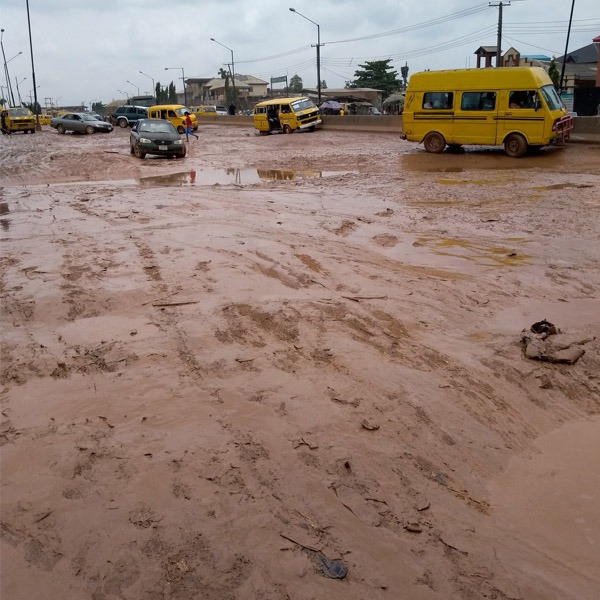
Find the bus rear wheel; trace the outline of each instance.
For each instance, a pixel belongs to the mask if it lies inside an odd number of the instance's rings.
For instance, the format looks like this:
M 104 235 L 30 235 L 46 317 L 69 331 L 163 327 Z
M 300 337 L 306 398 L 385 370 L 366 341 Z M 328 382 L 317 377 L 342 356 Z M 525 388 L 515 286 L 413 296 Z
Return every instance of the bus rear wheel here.
M 435 132 L 429 132 L 425 137 L 423 141 L 424 146 L 427 152 L 434 153 L 441 153 L 444 149 L 446 145 L 446 141 L 442 134 Z
M 527 143 L 524 137 L 517 133 L 512 133 L 505 138 L 504 145 L 505 152 L 508 156 L 516 158 L 522 157 L 527 151 Z

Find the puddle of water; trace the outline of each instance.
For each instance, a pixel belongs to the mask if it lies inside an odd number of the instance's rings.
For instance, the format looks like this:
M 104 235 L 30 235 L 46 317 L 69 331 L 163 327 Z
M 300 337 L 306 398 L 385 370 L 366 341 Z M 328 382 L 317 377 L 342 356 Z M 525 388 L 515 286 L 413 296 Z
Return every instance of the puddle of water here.
M 564 331 L 575 330 L 584 330 L 591 324 L 600 324 L 600 299 L 576 299 L 568 301 L 564 298 L 562 301 L 546 302 L 534 302 L 530 301 L 524 305 L 508 307 L 494 317 L 493 326 L 506 333 L 520 331 L 525 328 L 529 328 L 533 323 L 546 319 Z
M 2 218 L 4 219 L 0 219 L 0 225 L 2 229 L 2 230 L 7 231 L 9 230 L 11 221 L 10 219 Z
M 589 184 L 577 184 L 569 182 L 561 183 L 545 186 L 537 186 L 531 189 L 540 190 L 558 190 L 572 188 L 590 188 L 595 186 Z
M 500 147 L 492 147 L 472 146 L 466 148 L 465 152 L 458 153 L 446 152 L 439 154 L 428 153 L 424 150 L 419 150 L 399 156 L 402 167 L 413 171 L 424 172 L 460 172 L 464 170 L 474 170 L 479 169 L 483 170 L 530 169 L 534 168 L 551 169 L 567 164 L 567 155 L 564 151 L 566 147 L 551 147 L 543 148 L 539 154 L 516 159 L 508 157 Z
M 0 202 L 0 215 L 4 215 L 9 213 L 10 211 L 7 202 Z
M 354 173 L 354 171 L 289 170 L 273 169 L 248 169 L 226 168 L 211 170 L 193 170 L 162 175 L 142 177 L 138 179 L 87 181 L 54 183 L 49 185 L 50 187 L 65 186 L 76 186 L 89 185 L 89 183 L 127 186 L 134 185 L 145 187 L 177 187 L 195 185 L 211 186 L 216 185 L 251 185 L 267 181 L 294 181 L 343 175 Z
M 474 262 L 483 266 L 495 267 L 516 266 L 521 266 L 527 263 L 530 256 L 516 251 L 512 248 L 498 247 L 490 247 L 482 244 L 478 244 L 465 240 L 446 238 L 441 239 L 425 238 L 419 238 L 415 244 L 431 247 L 435 255 L 454 257 Z M 516 238 L 507 238 L 507 241 L 515 243 L 525 243 L 527 240 Z
M 443 179 L 439 179 L 435 181 L 442 185 L 503 185 L 503 182 L 498 181 L 486 180 L 455 180 Z
M 517 547 L 500 559 L 518 562 L 525 561 L 529 568 L 534 562 L 544 576 L 563 589 L 570 588 L 564 598 L 595 598 L 600 585 L 600 474 L 598 464 L 600 453 L 600 418 L 596 416 L 586 421 L 567 424 L 537 439 L 534 451 L 528 456 L 518 456 L 512 459 L 504 473 L 490 485 L 490 498 L 494 516 L 513 538 L 517 538 Z

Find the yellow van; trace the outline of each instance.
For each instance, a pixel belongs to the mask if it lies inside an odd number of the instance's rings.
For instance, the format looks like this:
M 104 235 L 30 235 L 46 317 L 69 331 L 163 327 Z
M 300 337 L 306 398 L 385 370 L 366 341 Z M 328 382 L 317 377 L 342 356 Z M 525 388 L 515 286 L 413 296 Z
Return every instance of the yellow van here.
M 195 132 L 198 128 L 198 122 L 196 116 L 191 109 L 182 105 L 157 105 L 148 108 L 148 118 L 153 119 L 166 119 L 172 123 L 180 134 L 185 133 L 185 113 L 186 111 L 190 113 L 192 123 L 192 127 Z
M 217 117 L 217 111 L 215 105 L 203 105 L 201 106 L 197 106 L 191 107 L 191 112 L 198 117 Z
M 308 97 L 291 97 L 274 99 L 261 102 L 256 105 L 253 114 L 253 124 L 262 136 L 276 131 L 288 134 L 298 130 L 305 130 L 314 131 L 316 126 L 322 123 L 319 109 Z
M 2 134 L 10 134 L 20 131 L 24 133 L 35 133 L 36 125 L 36 117 L 31 111 L 31 110 L 25 107 L 13 107 L 11 108 L 2 109 L 0 114 Z
M 505 153 L 512 157 L 521 157 L 528 151 L 534 151 L 548 144 L 564 143 L 568 141 L 573 122 L 545 70 L 539 67 L 512 67 L 502 68 L 468 69 L 422 72 L 411 75 L 405 97 L 401 138 L 422 143 L 428 152 L 439 153 L 447 146 L 455 148 L 465 145 L 504 145 Z

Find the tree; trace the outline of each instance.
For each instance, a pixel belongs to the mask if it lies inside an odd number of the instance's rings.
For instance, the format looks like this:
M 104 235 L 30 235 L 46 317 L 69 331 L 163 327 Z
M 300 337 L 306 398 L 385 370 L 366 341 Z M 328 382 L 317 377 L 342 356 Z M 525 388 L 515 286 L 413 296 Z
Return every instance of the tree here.
M 91 108 L 91 110 L 99 114 L 103 114 L 104 110 L 106 109 L 106 105 L 101 102 L 93 102 Z
M 224 69 L 225 68 L 220 68 L 218 74 L 220 78 L 225 80 L 225 89 L 224 93 L 226 106 L 233 102 L 233 96 L 230 84 L 230 75 L 229 71 Z
M 560 75 L 556 63 L 555 57 L 553 57 L 549 65 L 548 74 L 553 83 L 556 90 L 559 91 L 560 85 Z
M 303 89 L 303 82 L 302 78 L 298 75 L 296 74 L 291 77 L 289 83 L 289 91 L 297 93 L 301 93 Z
M 176 88 L 175 83 L 171 82 L 168 87 L 168 103 L 173 104 L 177 104 L 178 101 L 177 96 Z
M 351 82 L 347 82 L 347 87 L 364 87 L 378 89 L 383 91 L 385 96 L 389 95 L 400 87 L 401 83 L 398 78 L 398 74 L 389 63 L 391 59 L 376 61 L 368 61 L 364 64 L 359 64 L 360 70 L 355 71 L 355 79 Z

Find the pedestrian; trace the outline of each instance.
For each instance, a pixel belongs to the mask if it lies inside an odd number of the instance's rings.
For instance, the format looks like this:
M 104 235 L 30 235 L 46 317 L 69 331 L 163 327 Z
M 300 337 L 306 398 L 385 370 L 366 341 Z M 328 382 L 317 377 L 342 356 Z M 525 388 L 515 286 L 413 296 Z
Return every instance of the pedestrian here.
M 193 131 L 192 121 L 191 118 L 190 114 L 187 110 L 185 113 L 185 126 L 186 142 L 189 142 L 189 134 L 194 135 L 194 136 L 198 141 L 199 137 Z

